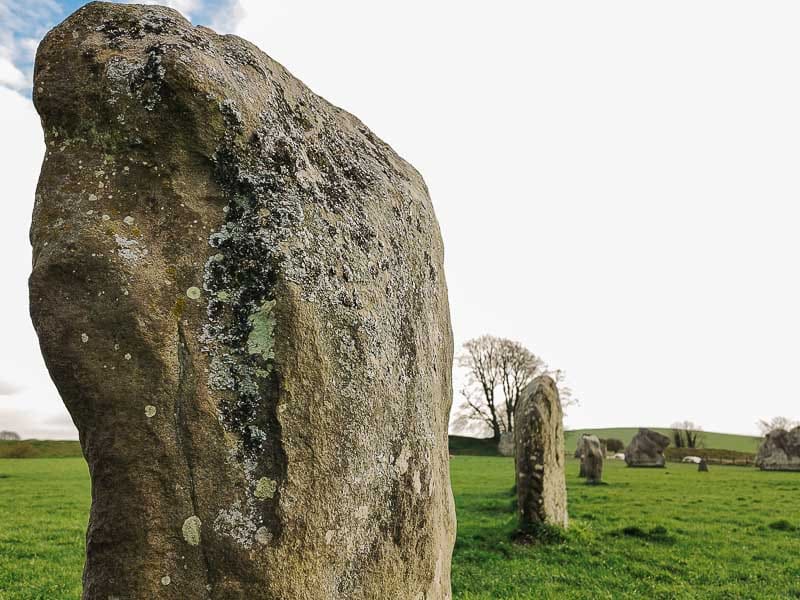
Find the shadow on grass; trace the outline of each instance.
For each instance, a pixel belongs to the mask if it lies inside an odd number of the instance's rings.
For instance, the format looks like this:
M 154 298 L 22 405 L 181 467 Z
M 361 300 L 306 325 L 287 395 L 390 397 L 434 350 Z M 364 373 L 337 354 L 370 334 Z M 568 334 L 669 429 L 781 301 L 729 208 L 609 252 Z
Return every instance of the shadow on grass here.
M 640 539 L 651 542 L 666 544 L 671 544 L 676 542 L 675 538 L 669 534 L 667 529 L 662 526 L 656 526 L 647 531 L 637 526 L 628 526 L 608 534 L 613 537 L 628 537 Z

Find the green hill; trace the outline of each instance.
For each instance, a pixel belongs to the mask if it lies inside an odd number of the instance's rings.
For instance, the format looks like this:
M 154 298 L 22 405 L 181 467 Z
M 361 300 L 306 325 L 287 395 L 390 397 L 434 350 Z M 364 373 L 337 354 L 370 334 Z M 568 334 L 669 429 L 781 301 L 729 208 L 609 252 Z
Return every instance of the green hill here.
M 58 458 L 83 457 L 82 452 L 78 441 L 59 440 L 24 440 L 18 441 L 0 440 L 0 458 Z
M 751 453 L 757 453 L 761 441 L 760 437 L 712 432 L 704 432 L 700 446 L 704 448 Z M 449 439 L 450 453 L 456 455 L 470 455 L 489 456 L 497 454 L 496 447 L 491 438 L 478 438 L 450 435 Z M 627 445 L 637 432 L 639 428 L 599 428 L 597 429 L 588 429 L 570 430 L 565 432 L 565 442 L 568 456 L 571 456 L 575 449 L 578 437 L 583 433 L 589 433 L 605 439 L 610 438 L 620 439 Z M 667 428 L 657 428 L 652 429 L 671 437 L 671 430 Z
M 753 453 L 757 452 L 761 441 L 760 437 L 711 432 L 703 432 L 700 447 Z M 574 452 L 579 435 L 583 433 L 593 434 L 600 438 L 613 438 L 620 439 L 627 445 L 637 432 L 639 428 L 602 428 L 598 429 L 589 429 L 571 430 L 565 432 L 565 441 L 568 452 Z M 671 429 L 653 427 L 652 429 L 670 437 L 671 437 Z

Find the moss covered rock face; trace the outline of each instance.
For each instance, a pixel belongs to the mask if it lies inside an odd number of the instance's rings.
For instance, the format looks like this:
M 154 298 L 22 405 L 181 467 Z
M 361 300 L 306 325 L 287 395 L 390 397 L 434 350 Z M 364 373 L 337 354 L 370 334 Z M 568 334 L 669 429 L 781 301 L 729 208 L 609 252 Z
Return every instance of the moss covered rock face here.
M 521 532 L 537 534 L 542 525 L 566 527 L 568 523 L 566 486 L 565 479 L 565 457 L 562 409 L 556 384 L 550 376 L 540 376 L 533 380 L 522 392 L 515 411 L 516 488 L 520 527 Z
M 191 25 L 175 11 L 159 7 L 91 3 L 46 35 L 36 58 L 34 101 L 42 119 L 47 147 L 35 203 L 32 233 L 34 266 L 30 281 L 31 312 L 48 368 L 78 428 L 92 477 L 93 501 L 87 540 L 84 598 L 332 599 L 339 598 L 436 600 L 450 597 L 450 561 L 455 525 L 448 473 L 447 424 L 451 393 L 452 344 L 441 238 L 425 184 L 419 174 L 351 115 L 327 103 L 250 43 Z

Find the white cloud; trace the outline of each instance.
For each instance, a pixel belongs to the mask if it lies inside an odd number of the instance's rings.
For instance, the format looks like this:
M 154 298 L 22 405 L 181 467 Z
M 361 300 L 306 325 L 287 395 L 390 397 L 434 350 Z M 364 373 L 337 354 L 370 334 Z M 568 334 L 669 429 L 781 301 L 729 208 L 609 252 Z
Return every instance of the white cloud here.
M 6 86 L 18 91 L 29 85 L 26 77 L 23 72 L 16 68 L 10 59 L 4 56 L 0 55 L 0 86 Z

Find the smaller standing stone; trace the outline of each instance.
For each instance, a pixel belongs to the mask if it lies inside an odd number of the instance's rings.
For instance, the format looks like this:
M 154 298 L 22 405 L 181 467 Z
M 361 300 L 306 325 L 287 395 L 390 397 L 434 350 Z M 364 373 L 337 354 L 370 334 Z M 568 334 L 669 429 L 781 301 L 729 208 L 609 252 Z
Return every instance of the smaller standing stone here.
M 523 391 L 516 409 L 515 449 L 516 453 L 516 488 L 521 531 L 528 532 L 543 524 L 566 527 L 568 523 L 565 475 L 565 456 L 563 426 L 563 416 L 556 384 L 550 376 L 540 376 L 533 380 Z
M 582 459 L 581 463 L 586 479 L 586 484 L 601 484 L 604 458 L 603 447 L 596 435 L 584 435 L 582 438 L 583 444 Z
M 583 478 L 586 477 L 586 473 L 585 466 L 583 458 L 584 456 L 584 452 L 583 441 L 585 436 L 590 435 L 584 433 L 578 438 L 577 445 L 575 452 L 574 457 L 580 460 L 579 467 L 579 477 Z
M 670 442 L 669 438 L 657 432 L 644 428 L 640 428 L 638 433 L 634 437 L 626 449 L 625 454 L 625 461 L 629 467 L 665 467 L 665 458 L 663 453 Z
M 708 472 L 709 470 L 708 465 L 705 459 L 703 458 L 698 464 L 698 472 Z
M 502 456 L 509 457 L 514 456 L 514 434 L 511 432 L 506 432 L 501 434 L 498 443 L 498 453 Z

